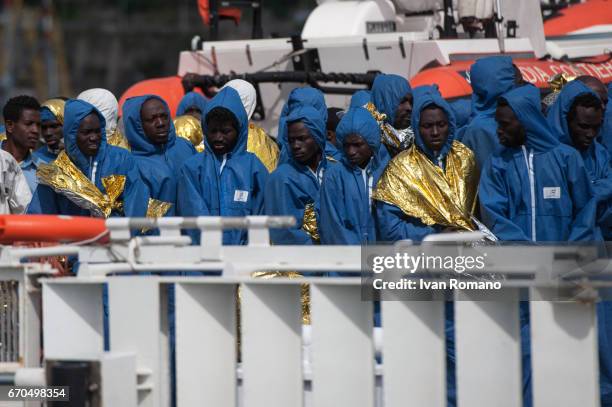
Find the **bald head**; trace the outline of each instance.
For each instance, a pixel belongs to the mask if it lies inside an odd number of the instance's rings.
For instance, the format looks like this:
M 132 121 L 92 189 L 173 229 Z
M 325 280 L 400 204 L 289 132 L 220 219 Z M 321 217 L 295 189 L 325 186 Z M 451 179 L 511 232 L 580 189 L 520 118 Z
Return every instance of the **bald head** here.
M 576 80 L 580 81 L 598 95 L 603 104 L 605 109 L 608 102 L 608 92 L 606 87 L 602 81 L 595 77 L 586 75 L 576 77 Z

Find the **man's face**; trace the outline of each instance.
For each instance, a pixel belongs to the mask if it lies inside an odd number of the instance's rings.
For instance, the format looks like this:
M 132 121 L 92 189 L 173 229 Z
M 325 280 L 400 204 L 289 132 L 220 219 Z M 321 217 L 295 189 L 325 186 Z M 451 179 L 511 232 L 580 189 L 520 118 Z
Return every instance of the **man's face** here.
M 194 106 L 190 107 L 183 113 L 186 115 L 190 115 L 194 117 L 199 121 L 201 121 L 202 117 L 202 111 L 198 108 Z
M 167 143 L 170 126 L 170 118 L 168 113 L 165 108 L 164 104 L 158 99 L 153 98 L 148 100 L 142 105 L 141 112 L 141 117 L 142 125 L 145 135 L 152 144 L 159 145 Z
M 402 99 L 396 110 L 395 115 L 395 120 L 392 126 L 397 129 L 404 129 L 409 127 L 411 123 L 411 118 L 413 101 L 413 97 L 411 93 L 407 93 Z
M 101 126 L 99 118 L 96 113 L 91 113 L 82 120 L 77 131 L 76 143 L 78 148 L 85 156 L 90 157 L 95 156 L 97 153 L 102 139 Z
M 42 122 L 41 129 L 42 135 L 49 150 L 56 151 L 60 150 L 64 148 L 63 143 L 63 129 L 62 125 L 59 121 L 55 120 Z
M 581 150 L 587 150 L 591 145 L 597 136 L 599 132 L 603 119 L 602 110 L 591 107 L 585 107 L 580 105 L 576 107 L 576 113 L 572 120 L 568 120 L 568 124 L 571 138 L 576 149 Z
M 422 109 L 419 126 L 419 131 L 426 146 L 437 154 L 440 151 L 447 141 L 449 134 L 449 126 L 447 116 L 443 109 L 437 108 L 427 108 L 423 110 Z
M 351 134 L 345 138 L 343 145 L 344 152 L 348 159 L 351 165 L 356 166 L 361 168 L 365 168 L 370 160 L 373 154 L 371 147 L 367 143 L 361 135 Z
M 516 148 L 524 144 L 526 140 L 526 134 L 524 128 L 512 110 L 509 106 L 499 106 L 497 109 L 495 118 L 498 124 L 497 134 L 499 141 L 503 146 Z
M 319 153 L 320 149 L 314 138 L 311 135 L 307 127 L 301 122 L 293 122 L 288 127 L 288 141 L 293 158 L 300 164 L 307 165 L 313 162 Z
M 35 148 L 39 140 L 41 128 L 40 114 L 39 110 L 31 109 L 24 109 L 16 123 L 8 119 L 5 124 L 7 136 L 11 138 L 12 142 L 19 147 L 30 150 Z
M 238 138 L 238 133 L 231 121 L 210 120 L 207 124 L 207 133 L 206 137 L 209 145 L 215 154 L 222 155 L 229 153 L 234 149 Z

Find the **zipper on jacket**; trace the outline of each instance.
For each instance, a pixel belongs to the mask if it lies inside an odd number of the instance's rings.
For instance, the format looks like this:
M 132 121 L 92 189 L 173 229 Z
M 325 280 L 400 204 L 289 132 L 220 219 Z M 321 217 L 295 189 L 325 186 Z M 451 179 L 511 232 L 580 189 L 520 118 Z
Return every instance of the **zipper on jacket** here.
M 90 157 L 90 168 L 92 169 L 91 174 L 91 178 L 90 178 L 93 184 L 95 185 L 95 184 L 97 169 L 98 162 L 97 161 L 93 161 L 93 159 L 94 158 Z
M 531 203 L 531 237 L 533 242 L 537 241 L 536 230 L 536 204 L 535 183 L 533 165 L 533 151 L 531 150 L 527 153 L 526 147 L 523 144 L 522 148 L 523 152 L 528 171 L 530 187 Z

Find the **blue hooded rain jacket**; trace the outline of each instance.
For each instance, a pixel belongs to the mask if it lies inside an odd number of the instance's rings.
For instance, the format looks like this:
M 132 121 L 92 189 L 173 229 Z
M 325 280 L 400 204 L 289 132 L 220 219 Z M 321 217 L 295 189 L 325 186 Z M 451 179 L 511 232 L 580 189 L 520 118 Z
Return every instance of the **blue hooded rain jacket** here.
M 501 241 L 591 241 L 595 240 L 595 214 L 596 202 L 590 186 L 589 176 L 579 153 L 573 148 L 559 142 L 540 110 L 540 99 L 539 90 L 530 84 L 508 92 L 503 97 L 508 103 L 526 131 L 526 143 L 520 148 L 504 148 L 499 155 L 491 158 L 482 170 L 479 186 L 481 213 L 484 222 Z
M 371 95 L 371 99 L 377 110 L 387 116 L 385 121 L 392 126 L 395 120 L 396 111 L 402 99 L 408 94 L 413 92 L 407 80 L 403 77 L 393 74 L 379 74 L 375 79 L 372 86 Z
M 454 113 L 448 103 L 442 98 L 437 89 L 431 86 L 421 86 L 414 89 L 414 105 L 412 115 L 412 124 L 415 134 L 415 142 L 420 151 L 424 153 L 431 161 L 445 168 L 445 160 L 455 138 L 456 127 Z M 406 216 L 399 207 L 380 201 L 375 201 L 376 209 L 376 221 L 379 240 L 390 242 L 408 239 L 419 242 L 426 236 L 440 231 L 440 227 L 436 225 L 430 226 L 426 225 L 419 219 Z M 447 116 L 449 129 L 448 139 L 436 158 L 433 153 L 425 144 L 419 130 L 421 111 L 429 105 L 435 105 L 444 110 Z
M 132 153 L 136 161 L 142 178 L 149 188 L 151 198 L 166 202 L 172 203 L 172 207 L 168 211 L 165 216 L 175 216 L 177 175 L 180 167 L 185 161 L 197 152 L 189 141 L 176 136 L 174 125 L 170 117 L 170 111 L 164 100 L 154 95 L 146 95 L 127 99 L 123 107 L 123 114 L 126 136 L 130 144 Z M 153 98 L 160 100 L 165 106 L 169 119 L 169 129 L 168 142 L 163 145 L 155 145 L 150 142 L 143 129 L 141 117 L 141 110 L 144 103 Z
M 233 113 L 239 125 L 237 142 L 233 150 L 224 156 L 217 156 L 210 147 L 205 137 L 206 150 L 187 160 L 181 169 L 178 184 L 178 211 L 181 216 L 246 216 L 263 214 L 263 194 L 269 174 L 266 168 L 256 155 L 247 151 L 248 119 L 239 95 L 233 88 L 228 87 L 221 90 L 207 105 L 204 118 L 213 108 L 222 107 Z M 239 245 L 247 243 L 248 236 L 247 230 L 225 230 L 223 234 L 223 245 Z M 189 232 L 197 243 L 199 241 L 199 231 Z M 204 119 L 204 132 L 206 133 L 206 123 Z
M 356 245 L 375 242 L 376 238 L 374 221 L 372 209 L 372 191 L 388 162 L 388 155 L 381 156 L 381 151 L 380 128 L 368 110 L 360 107 L 350 108 L 342 118 L 336 130 L 336 136 L 339 142 L 343 144 L 347 136 L 353 134 L 360 135 L 369 146 L 374 154 L 365 169 L 351 165 L 347 157 L 343 155 L 342 161 L 337 165 L 330 165 L 325 173 L 321 188 L 320 207 L 320 225 L 319 229 L 322 243 L 336 245 Z
M 312 238 L 305 231 L 301 229 L 306 205 L 313 204 L 318 210 L 320 186 L 324 172 L 328 166 L 327 159 L 323 156 L 315 172 L 294 160 L 290 154 L 288 162 L 283 163 L 270 175 L 265 192 L 265 214 L 272 216 L 294 216 L 297 221 L 296 227 L 289 229 L 272 229 L 270 233 L 273 244 L 296 245 L 313 244 Z M 326 144 L 326 119 L 320 111 L 310 106 L 301 106 L 293 110 L 286 119 L 286 123 L 302 121 L 323 152 Z
M 93 105 L 81 100 L 69 100 L 65 106 L 65 115 L 63 128 L 65 149 L 70 159 L 82 173 L 95 183 L 96 187 L 102 192 L 106 192 L 101 179 L 111 175 L 125 175 L 126 179 L 124 190 L 119 199 L 124 202 L 124 214 L 129 217 L 145 217 L 148 198 L 148 193 L 139 175 L 134 159 L 127 150 L 106 144 L 105 118 Z M 33 200 L 38 205 L 29 205 L 32 213 L 90 216 L 89 211 L 78 206 L 63 195 L 57 193 L 49 186 L 39 184 Z M 95 113 L 99 118 L 101 125 L 101 142 L 97 154 L 93 157 L 87 157 L 81 152 L 76 143 L 78 129 L 82 120 L 91 113 Z M 123 216 L 123 214 L 113 212 L 110 216 Z
M 593 191 L 599 203 L 597 222 L 606 238 L 610 240 L 610 225 L 612 225 L 612 208 L 610 204 L 612 197 L 612 171 L 610 171 L 610 157 L 605 147 L 597 141 L 593 142 L 587 151 L 578 151 L 581 156 L 590 179 Z M 590 94 L 599 99 L 594 92 L 580 81 L 572 81 L 563 88 L 556 100 L 549 108 L 547 120 L 551 127 L 559 137 L 559 141 L 564 144 L 573 147 L 573 142 L 571 138 L 567 117 L 576 98 L 585 94 Z
M 294 88 L 290 93 L 288 99 L 281 112 L 279 120 L 277 139 L 281 149 L 279 163 L 290 162 L 290 150 L 287 139 L 288 135 L 288 126 L 287 117 L 296 109 L 302 106 L 311 106 L 321 114 L 326 123 L 328 116 L 327 108 L 323 93 L 319 90 L 311 87 Z M 324 151 L 326 156 L 330 157 L 338 161 L 342 158 L 341 152 L 332 144 L 326 142 Z
M 506 56 L 495 56 L 478 59 L 470 68 L 470 78 L 473 91 L 472 98 L 472 118 L 469 124 L 461 129 L 457 138 L 474 152 L 478 165 L 482 169 L 487 159 L 501 149 L 497 136 L 497 124 L 495 120 L 495 114 L 497 106 L 497 99 L 503 94 L 511 90 L 515 85 L 515 74 L 511 58 Z

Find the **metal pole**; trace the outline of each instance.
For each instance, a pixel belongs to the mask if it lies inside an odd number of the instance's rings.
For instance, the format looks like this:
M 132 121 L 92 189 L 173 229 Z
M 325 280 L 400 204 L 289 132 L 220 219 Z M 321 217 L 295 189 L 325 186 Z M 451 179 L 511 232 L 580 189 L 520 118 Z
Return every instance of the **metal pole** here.
M 456 38 L 457 36 L 453 7 L 453 0 L 444 0 L 444 38 Z
M 503 18 L 502 13 L 501 0 L 496 0 L 495 4 L 496 10 L 494 17 L 497 31 L 497 36 L 499 47 L 501 53 L 505 53 L 505 42 L 503 26 Z
M 252 3 L 253 18 L 252 37 L 254 39 L 259 39 L 263 38 L 262 14 L 262 6 L 263 0 Z

